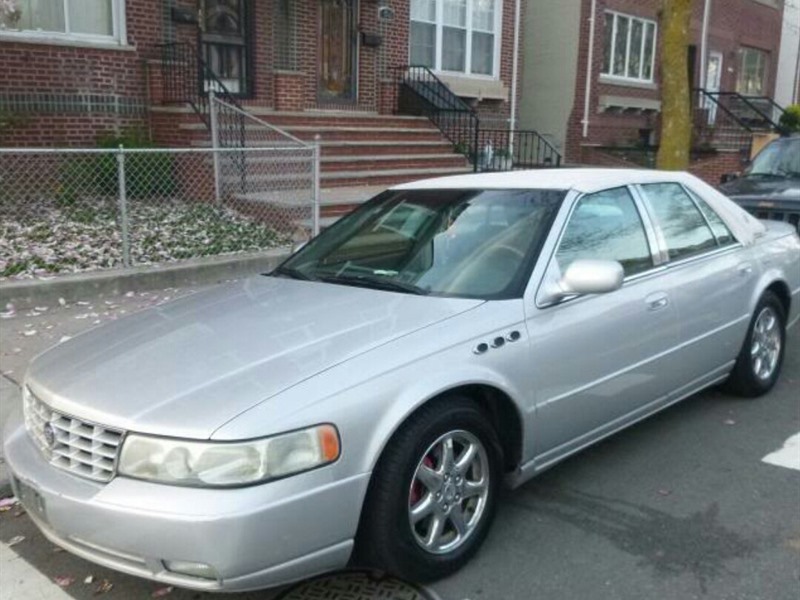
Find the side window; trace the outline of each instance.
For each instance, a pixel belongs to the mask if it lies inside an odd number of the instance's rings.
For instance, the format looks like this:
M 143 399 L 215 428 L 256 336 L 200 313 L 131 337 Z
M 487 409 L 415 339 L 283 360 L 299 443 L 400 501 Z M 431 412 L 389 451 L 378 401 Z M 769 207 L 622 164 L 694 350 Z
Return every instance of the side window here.
M 729 228 L 714 210 L 701 198 L 691 190 L 688 190 L 695 203 L 700 209 L 710 225 L 719 246 L 725 246 L 735 243 L 736 241 Z
M 713 234 L 699 210 L 691 199 L 679 184 L 671 183 L 647 184 L 641 186 L 649 201 L 664 236 L 670 260 L 677 260 L 695 255 L 716 247 L 717 243 Z
M 621 187 L 585 196 L 580 199 L 568 223 L 556 255 L 559 267 L 563 273 L 575 259 L 597 259 L 616 260 L 622 264 L 626 277 L 642 272 L 654 266 L 643 224 L 635 204 L 627 188 Z

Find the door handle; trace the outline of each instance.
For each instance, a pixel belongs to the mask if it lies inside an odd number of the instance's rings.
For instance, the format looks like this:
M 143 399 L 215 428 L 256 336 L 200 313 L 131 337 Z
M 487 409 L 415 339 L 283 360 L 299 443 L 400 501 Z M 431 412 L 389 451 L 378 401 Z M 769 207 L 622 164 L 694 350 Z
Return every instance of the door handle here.
M 669 296 L 665 293 L 658 293 L 647 297 L 646 300 L 647 309 L 650 311 L 656 311 L 665 308 L 669 305 Z

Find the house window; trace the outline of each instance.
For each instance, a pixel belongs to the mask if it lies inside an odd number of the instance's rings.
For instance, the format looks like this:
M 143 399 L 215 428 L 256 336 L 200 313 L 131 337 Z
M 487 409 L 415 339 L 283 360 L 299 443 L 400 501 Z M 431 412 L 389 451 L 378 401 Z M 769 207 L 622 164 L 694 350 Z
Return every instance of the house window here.
M 502 10 L 501 0 L 411 0 L 409 50 L 410 64 L 429 67 L 434 70 L 462 74 L 497 77 L 498 61 L 497 62 Z
M 741 48 L 739 70 L 737 80 L 737 92 L 741 94 L 750 95 L 763 95 L 764 93 L 768 60 L 767 52 L 752 48 Z
M 125 43 L 124 20 L 125 0 L 0 0 L 0 35 L 10 35 L 29 38 L 58 38 L 88 41 Z
M 649 83 L 653 81 L 656 40 L 656 22 L 610 11 L 605 13 L 604 61 L 601 73 L 606 76 L 634 81 Z

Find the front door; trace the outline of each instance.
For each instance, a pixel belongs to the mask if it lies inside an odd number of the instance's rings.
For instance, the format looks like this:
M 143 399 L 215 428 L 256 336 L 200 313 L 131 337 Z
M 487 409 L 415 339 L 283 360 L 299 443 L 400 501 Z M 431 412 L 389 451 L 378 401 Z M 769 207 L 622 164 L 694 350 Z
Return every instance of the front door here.
M 321 0 L 319 9 L 320 21 L 320 59 L 318 89 L 319 102 L 338 103 L 350 103 L 356 101 L 358 35 L 356 23 L 357 15 L 357 0 Z
M 707 92 L 714 93 L 719 92 L 721 83 L 723 56 L 721 52 L 710 52 L 708 56 L 706 71 L 706 75 L 705 88 Z M 715 123 L 717 103 L 707 98 L 707 103 L 706 107 L 708 111 L 708 124 L 712 125 Z
M 247 34 L 248 0 L 200 0 L 200 29 L 201 55 L 206 64 L 219 81 L 232 93 L 243 95 L 247 93 L 248 46 Z M 219 86 L 219 83 L 204 76 L 204 92 Z
M 617 260 L 623 267 L 626 279 L 621 288 L 611 293 L 575 297 L 531 312 L 527 320 L 532 341 L 531 360 L 536 392 L 536 440 L 540 466 L 550 463 L 652 410 L 667 398 L 675 357 L 670 351 L 677 345 L 677 315 L 654 259 L 654 240 L 648 234 L 636 202 L 628 189 L 621 187 L 583 196 L 577 202 L 548 268 L 545 281 L 557 281 L 575 259 Z

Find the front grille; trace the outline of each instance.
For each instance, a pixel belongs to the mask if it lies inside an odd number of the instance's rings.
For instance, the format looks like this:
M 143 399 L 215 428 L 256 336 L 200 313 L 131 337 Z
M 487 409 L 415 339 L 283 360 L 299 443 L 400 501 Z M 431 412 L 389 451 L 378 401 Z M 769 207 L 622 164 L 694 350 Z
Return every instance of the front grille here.
M 789 223 L 795 226 L 800 234 L 800 212 L 795 212 L 776 210 L 770 210 L 756 209 L 749 211 L 755 216 L 760 219 L 781 221 Z
M 66 415 L 52 409 L 39 399 L 26 387 L 23 395 L 25 423 L 29 434 L 51 464 L 57 467 L 83 477 L 98 481 L 108 481 L 114 477 L 123 432 L 85 421 Z

